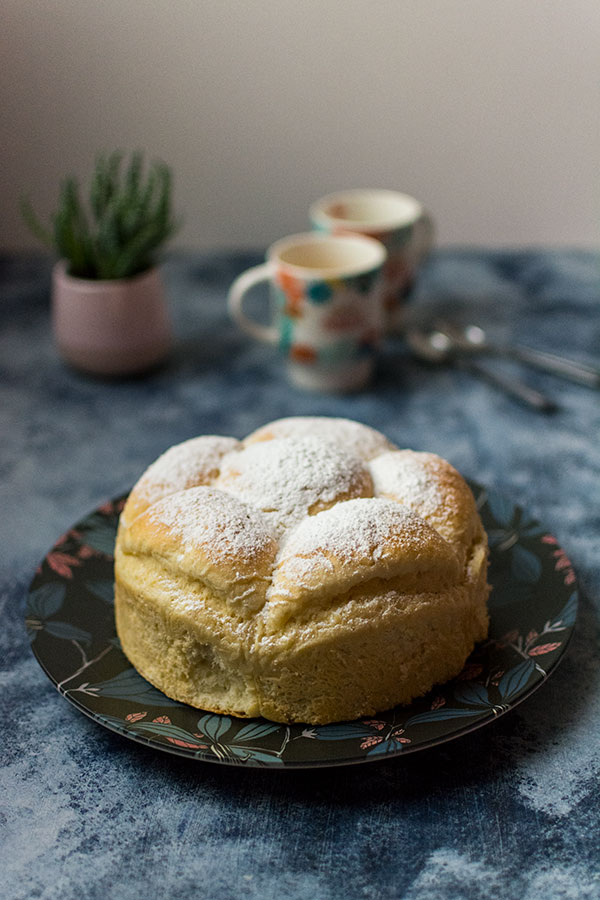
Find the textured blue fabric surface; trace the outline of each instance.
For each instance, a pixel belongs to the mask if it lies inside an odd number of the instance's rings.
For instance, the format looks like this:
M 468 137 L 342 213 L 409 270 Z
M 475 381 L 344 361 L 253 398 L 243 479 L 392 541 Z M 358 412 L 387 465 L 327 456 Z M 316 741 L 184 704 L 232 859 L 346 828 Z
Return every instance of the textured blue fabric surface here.
M 600 898 L 600 687 L 597 620 L 600 603 L 600 402 L 598 393 L 543 374 L 527 373 L 529 380 L 553 395 L 561 407 L 555 415 L 534 414 L 468 374 L 448 368 L 429 368 L 410 357 L 400 340 L 388 340 L 373 386 L 361 393 L 345 397 L 310 395 L 288 386 L 276 352 L 251 342 L 227 321 L 225 291 L 236 274 L 259 259 L 258 254 L 173 255 L 163 267 L 179 344 L 167 366 L 144 379 L 109 382 L 89 379 L 66 368 L 55 355 L 49 324 L 49 261 L 33 257 L 0 257 L 1 562 L 2 756 L 2 869 L 0 895 L 4 898 L 221 898 L 317 900 L 387 896 L 415 900 Z M 136 745 L 88 720 L 57 694 L 30 652 L 23 625 L 25 592 L 41 556 L 73 522 L 108 498 L 125 491 L 156 456 L 172 444 L 202 432 L 242 436 L 271 418 L 303 414 L 342 415 L 379 428 L 398 444 L 443 454 L 465 475 L 504 492 L 543 522 L 567 551 L 579 575 L 582 597 L 578 627 L 565 661 L 542 689 L 493 725 L 442 746 L 410 756 L 343 769 L 283 772 L 235 769 L 181 759 Z M 415 308 L 489 326 L 493 334 L 580 358 L 600 356 L 600 285 L 597 255 L 587 252 L 452 250 L 433 255 L 413 300 Z

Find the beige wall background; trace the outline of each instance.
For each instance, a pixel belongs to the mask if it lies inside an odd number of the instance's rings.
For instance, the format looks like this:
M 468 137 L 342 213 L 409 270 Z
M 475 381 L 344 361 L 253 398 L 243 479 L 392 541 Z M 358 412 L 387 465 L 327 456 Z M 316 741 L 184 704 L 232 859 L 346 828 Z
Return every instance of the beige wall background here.
M 4 0 L 0 32 L 1 52 L 0 107 L 2 119 L 0 249 L 36 246 L 19 219 L 18 198 L 26 192 L 43 215 L 51 213 L 63 173 L 87 174 L 98 150 L 141 148 L 169 162 L 175 173 L 175 202 L 186 223 L 175 243 L 191 248 L 263 247 L 281 235 L 306 229 L 308 202 L 327 192 L 347 187 L 374 186 L 397 188 L 417 196 L 434 212 L 441 244 L 598 246 L 600 218 L 600 3 L 589 0 L 238 0 Z

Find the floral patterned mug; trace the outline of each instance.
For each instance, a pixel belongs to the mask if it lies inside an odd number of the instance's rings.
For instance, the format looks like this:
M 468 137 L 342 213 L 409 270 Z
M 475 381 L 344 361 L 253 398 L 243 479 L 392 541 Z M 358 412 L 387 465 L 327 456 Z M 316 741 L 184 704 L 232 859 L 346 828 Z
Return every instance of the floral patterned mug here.
M 406 194 L 391 190 L 355 189 L 330 194 L 313 203 L 309 213 L 312 227 L 318 231 L 329 234 L 356 233 L 376 238 L 385 245 L 388 255 L 384 270 L 383 302 L 387 329 L 402 330 L 406 301 L 412 290 L 418 270 L 428 253 L 433 240 L 433 220 L 418 200 Z
M 320 391 L 352 391 L 363 387 L 370 379 L 383 328 L 382 273 L 387 254 L 383 244 L 370 237 L 355 235 L 330 236 L 309 232 L 280 239 L 268 249 L 266 262 L 243 273 L 232 283 L 228 298 L 229 311 L 233 319 L 253 338 L 278 346 L 287 358 L 290 381 L 299 387 Z M 272 324 L 264 325 L 248 318 L 242 308 L 245 295 L 254 285 L 266 281 L 271 282 Z

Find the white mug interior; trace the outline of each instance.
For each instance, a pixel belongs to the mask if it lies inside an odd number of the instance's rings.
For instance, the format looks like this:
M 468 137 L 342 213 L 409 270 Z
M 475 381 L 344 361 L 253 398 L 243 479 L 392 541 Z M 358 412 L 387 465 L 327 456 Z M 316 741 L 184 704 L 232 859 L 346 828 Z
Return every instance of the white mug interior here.
M 388 231 L 404 227 L 417 221 L 423 214 L 423 206 L 418 200 L 406 194 L 390 190 L 367 190 L 357 189 L 327 195 L 310 206 L 310 220 L 318 227 L 330 229 L 336 226 L 346 228 L 350 231 Z
M 386 257 L 386 251 L 383 245 L 378 241 L 362 235 L 320 235 L 314 232 L 308 232 L 279 240 L 271 246 L 267 254 L 269 261 L 288 270 L 298 278 L 321 278 L 328 279 L 349 277 L 371 271 L 383 265 Z

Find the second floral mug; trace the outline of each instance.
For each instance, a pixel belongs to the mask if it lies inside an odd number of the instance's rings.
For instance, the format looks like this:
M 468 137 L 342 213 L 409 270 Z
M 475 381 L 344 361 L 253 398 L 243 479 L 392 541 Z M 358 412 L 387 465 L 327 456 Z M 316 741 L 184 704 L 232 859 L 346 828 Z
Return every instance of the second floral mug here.
M 376 238 L 384 244 L 388 255 L 384 270 L 383 299 L 387 329 L 402 330 L 406 302 L 412 290 L 418 270 L 428 253 L 433 239 L 433 220 L 420 202 L 411 196 L 397 191 L 381 189 L 353 189 L 330 194 L 313 203 L 310 208 L 310 219 L 313 228 L 327 234 L 339 234 L 356 233 Z
M 279 347 L 286 357 L 290 380 L 299 387 L 323 391 L 352 391 L 363 387 L 370 379 L 383 328 L 382 275 L 387 253 L 382 243 L 368 236 L 351 234 L 328 235 L 309 232 L 280 239 L 268 248 L 266 262 L 242 273 L 231 286 L 228 297 L 229 310 L 233 319 L 252 337 Z M 271 286 L 272 324 L 264 325 L 250 319 L 243 310 L 244 299 L 251 288 L 266 280 Z

